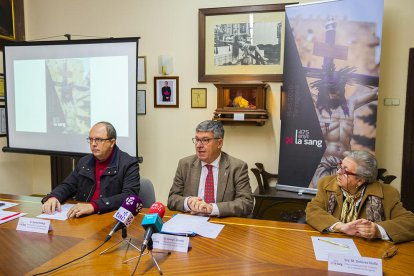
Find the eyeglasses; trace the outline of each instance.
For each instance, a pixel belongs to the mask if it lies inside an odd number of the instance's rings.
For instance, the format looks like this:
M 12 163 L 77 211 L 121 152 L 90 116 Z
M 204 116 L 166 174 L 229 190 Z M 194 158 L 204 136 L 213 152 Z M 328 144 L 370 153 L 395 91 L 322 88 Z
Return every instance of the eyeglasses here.
M 398 250 L 398 246 L 393 246 L 391 247 L 385 251 L 383 255 L 382 254 L 382 258 L 391 258 L 397 254 Z
M 196 144 L 200 142 L 202 143 L 200 144 L 207 145 L 211 140 L 220 139 L 222 138 L 204 138 L 200 139 L 196 138 L 192 138 L 193 143 Z
M 104 142 L 104 141 L 108 141 L 114 139 L 112 138 L 93 138 L 89 137 L 87 138 L 86 139 L 87 143 L 92 144 L 94 141 L 96 144 L 100 144 Z
M 338 172 L 343 174 L 347 176 L 351 175 L 356 176 L 358 176 L 358 174 L 351 172 L 342 167 L 342 163 L 338 163 L 337 166 L 337 170 Z

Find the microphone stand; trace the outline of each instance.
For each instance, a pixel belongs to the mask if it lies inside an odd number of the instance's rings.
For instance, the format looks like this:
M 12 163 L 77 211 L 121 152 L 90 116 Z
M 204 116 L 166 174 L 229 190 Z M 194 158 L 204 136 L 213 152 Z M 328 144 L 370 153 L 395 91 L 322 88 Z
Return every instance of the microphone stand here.
M 161 276 L 163 273 L 160 267 L 153 254 L 153 253 L 157 253 L 169 255 L 172 253 L 170 251 L 166 252 L 153 252 L 153 244 L 152 239 L 150 239 L 147 246 L 147 252 L 144 252 L 140 250 L 141 252 L 139 256 L 136 256 L 122 262 L 125 264 L 134 259 L 138 258 L 134 271 L 132 274 L 133 276 L 137 268 L 141 258 L 144 255 L 150 254 L 152 259 L 158 270 Z
M 128 239 L 127 236 L 127 229 L 125 225 L 123 225 L 122 228 L 122 240 L 121 240 L 115 244 L 106 249 L 101 252 L 100 251 L 100 255 L 102 255 L 109 250 L 114 247 L 117 246 L 123 242 L 127 243 L 128 244 L 127 251 L 129 248 L 129 246 L 131 246 L 139 251 L 141 251 L 140 249 L 131 242 L 131 238 Z

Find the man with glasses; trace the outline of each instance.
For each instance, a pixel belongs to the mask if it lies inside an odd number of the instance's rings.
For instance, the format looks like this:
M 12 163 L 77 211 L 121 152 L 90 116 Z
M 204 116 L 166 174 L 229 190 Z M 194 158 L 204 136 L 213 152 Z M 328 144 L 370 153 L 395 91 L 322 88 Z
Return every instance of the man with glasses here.
M 346 157 L 338 164 L 336 176 L 326 176 L 319 181 L 317 194 L 307 206 L 306 211 L 306 219 L 308 224 L 322 232 L 338 232 L 368 239 L 376 238 L 393 241 L 395 243 L 414 240 L 414 214 L 403 207 L 398 191 L 390 185 L 379 183 L 376 179 L 378 170 L 376 158 L 371 154 L 365 151 L 353 151 L 344 153 Z
M 169 210 L 176 210 L 197 215 L 214 216 L 226 217 L 227 216 L 247 216 L 252 212 L 253 206 L 253 197 L 249 181 L 247 164 L 240 160 L 230 156 L 221 150 L 223 145 L 224 133 L 224 129 L 222 123 L 218 121 L 208 120 L 199 124 L 196 128 L 195 136 L 192 140 L 195 145 L 196 154 L 191 156 L 186 157 L 180 160 L 178 166 L 172 186 L 169 193 L 168 206 Z
M 68 218 L 78 217 L 95 213 L 103 213 L 115 210 L 120 207 L 127 196 L 131 194 L 138 195 L 140 189 L 139 176 L 139 169 L 137 159 L 122 151 L 117 147 L 116 142 L 117 137 L 115 128 L 109 122 L 98 122 L 92 127 L 86 140 L 90 144 L 90 148 L 92 153 L 80 159 L 74 171 L 58 186 L 42 200 L 42 212 L 50 214 L 56 211 L 61 211 L 61 204 L 68 199 L 72 198 L 77 201 L 85 202 L 74 205 L 68 212 Z

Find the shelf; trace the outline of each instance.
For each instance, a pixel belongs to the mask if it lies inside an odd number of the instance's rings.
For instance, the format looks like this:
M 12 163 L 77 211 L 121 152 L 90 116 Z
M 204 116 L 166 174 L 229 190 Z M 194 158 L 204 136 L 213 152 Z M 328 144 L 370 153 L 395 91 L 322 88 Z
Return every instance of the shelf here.
M 267 83 L 249 82 L 242 82 L 240 83 L 219 83 L 214 85 L 217 87 L 217 109 L 215 110 L 213 120 L 217 120 L 229 125 L 246 125 L 246 124 L 259 126 L 263 126 L 268 119 L 268 113 L 266 109 L 266 96 L 265 94 L 268 87 Z

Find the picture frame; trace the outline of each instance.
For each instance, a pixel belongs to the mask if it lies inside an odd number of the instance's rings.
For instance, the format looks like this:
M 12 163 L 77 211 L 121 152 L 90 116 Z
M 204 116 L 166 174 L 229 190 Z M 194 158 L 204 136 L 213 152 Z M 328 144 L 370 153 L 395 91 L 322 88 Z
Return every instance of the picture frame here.
M 2 19 L 0 23 L 0 40 L 15 41 L 25 41 L 24 11 L 23 0 L 0 0 L 0 12 Z
M 161 77 L 154 77 L 154 107 L 179 108 L 179 76 L 163 76 Z
M 146 115 L 146 90 L 137 90 L 137 114 L 140 115 Z
M 221 82 L 244 81 L 259 81 L 278 82 L 282 81 L 285 19 L 285 6 L 293 3 L 277 4 L 230 7 L 199 9 L 199 29 L 198 78 L 199 82 Z M 268 36 L 269 32 L 273 32 L 275 36 Z
M 0 137 L 5 137 L 7 134 L 6 115 L 6 110 L 5 105 L 0 105 Z
M 207 88 L 191 88 L 191 108 L 206 108 L 207 106 Z
M 146 64 L 146 56 L 140 56 L 138 57 L 137 70 L 137 83 L 140 84 L 145 84 L 147 83 Z
M 5 99 L 5 83 L 4 74 L 1 74 L 0 72 L 0 101 L 4 101 Z

